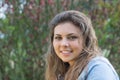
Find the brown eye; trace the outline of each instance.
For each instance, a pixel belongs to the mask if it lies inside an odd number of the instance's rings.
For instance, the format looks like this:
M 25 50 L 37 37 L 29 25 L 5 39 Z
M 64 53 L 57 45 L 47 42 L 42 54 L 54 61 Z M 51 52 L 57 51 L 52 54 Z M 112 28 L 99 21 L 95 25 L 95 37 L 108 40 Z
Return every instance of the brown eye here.
M 69 36 L 68 39 L 70 40 L 74 40 L 78 38 L 77 36 Z
M 55 40 L 61 40 L 62 38 L 58 36 L 54 37 Z

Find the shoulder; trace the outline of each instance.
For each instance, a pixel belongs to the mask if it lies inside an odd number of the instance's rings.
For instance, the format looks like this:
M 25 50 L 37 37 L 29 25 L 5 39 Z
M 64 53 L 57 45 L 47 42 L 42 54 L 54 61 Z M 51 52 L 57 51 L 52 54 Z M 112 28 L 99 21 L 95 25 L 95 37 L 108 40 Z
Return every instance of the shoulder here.
M 104 69 L 109 68 L 113 69 L 113 67 L 107 58 L 106 58 L 102 56 L 97 56 L 99 57 L 96 57 L 90 60 L 90 61 L 87 66 L 88 71 L 90 71 L 95 67 L 103 67 L 103 69 L 106 68 Z M 100 70 L 102 69 L 97 69 Z
M 87 68 L 88 70 L 87 69 L 87 74 L 86 77 L 87 75 L 87 80 L 119 80 L 118 77 L 118 76 L 115 70 L 112 65 L 107 58 L 100 56 L 98 57 L 96 57 L 91 60 L 88 64 Z

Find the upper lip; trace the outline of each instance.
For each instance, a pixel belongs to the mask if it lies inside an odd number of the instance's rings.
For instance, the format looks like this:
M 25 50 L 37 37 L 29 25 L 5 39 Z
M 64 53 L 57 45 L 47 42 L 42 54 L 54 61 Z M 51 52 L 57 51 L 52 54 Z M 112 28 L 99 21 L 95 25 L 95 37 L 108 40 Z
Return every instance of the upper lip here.
M 71 50 L 60 50 L 60 52 L 67 53 L 71 52 Z

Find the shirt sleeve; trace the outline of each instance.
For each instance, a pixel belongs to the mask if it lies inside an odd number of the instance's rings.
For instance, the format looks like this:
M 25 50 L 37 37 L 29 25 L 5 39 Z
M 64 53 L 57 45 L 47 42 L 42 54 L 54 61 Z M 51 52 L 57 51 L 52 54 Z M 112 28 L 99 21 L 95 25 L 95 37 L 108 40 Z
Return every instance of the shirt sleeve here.
M 86 80 L 119 80 L 118 76 L 116 72 L 112 66 L 109 62 L 109 61 L 106 60 L 108 59 L 97 59 L 92 61 L 91 61 L 89 65 L 88 66 L 88 71 L 86 76 Z

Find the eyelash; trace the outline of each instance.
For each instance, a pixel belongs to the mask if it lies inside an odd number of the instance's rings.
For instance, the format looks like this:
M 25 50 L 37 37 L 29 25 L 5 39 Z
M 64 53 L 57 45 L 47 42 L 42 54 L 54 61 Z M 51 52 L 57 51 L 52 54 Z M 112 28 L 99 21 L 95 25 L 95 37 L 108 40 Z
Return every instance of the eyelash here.
M 54 39 L 59 40 L 63 39 L 60 37 L 55 37 Z
M 78 37 L 74 36 L 69 36 L 68 39 L 70 40 L 74 40 Z
M 78 38 L 77 36 L 70 36 L 66 38 L 69 40 L 74 40 Z M 63 38 L 61 37 L 56 37 L 53 39 L 60 40 Z

